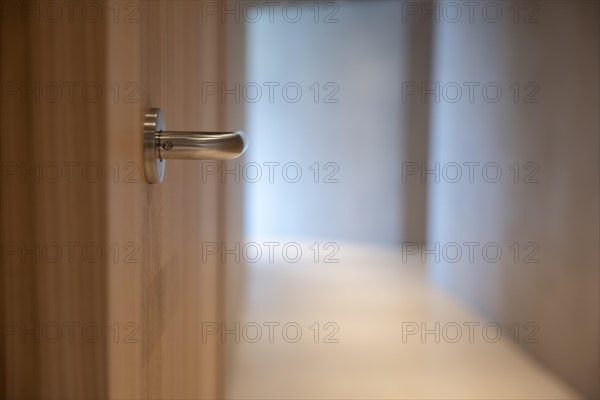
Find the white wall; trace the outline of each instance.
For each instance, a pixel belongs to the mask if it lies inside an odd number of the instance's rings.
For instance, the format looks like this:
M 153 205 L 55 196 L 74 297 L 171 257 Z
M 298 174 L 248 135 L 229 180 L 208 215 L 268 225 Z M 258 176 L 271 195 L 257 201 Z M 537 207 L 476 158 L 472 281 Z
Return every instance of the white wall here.
M 303 177 L 299 183 L 285 183 L 279 174 L 272 185 L 264 178 L 258 183 L 247 183 L 248 204 L 246 212 L 249 237 L 295 237 L 311 239 L 322 238 L 396 245 L 400 240 L 402 228 L 400 173 L 400 155 L 403 144 L 401 122 L 404 118 L 399 91 L 401 77 L 405 69 L 406 27 L 397 23 L 400 7 L 398 2 L 359 3 L 342 1 L 337 15 L 338 23 L 314 23 L 308 2 L 303 5 L 304 17 L 297 23 L 287 23 L 277 11 L 274 24 L 262 17 L 259 23 L 248 23 L 248 82 L 280 82 L 281 86 L 275 92 L 274 102 L 270 103 L 264 98 L 257 102 L 248 104 L 248 127 L 252 140 L 247 162 L 296 162 L 302 166 Z M 338 103 L 315 103 L 309 85 L 320 81 L 322 92 L 325 82 L 333 82 L 339 86 Z M 333 170 L 323 171 L 324 162 L 334 162 L 339 166 L 338 183 L 312 183 L 313 172 L 308 168 L 316 162 L 320 162 L 322 175 Z M 281 87 L 288 82 L 297 82 L 303 90 L 303 96 L 297 104 L 282 100 Z M 332 10 L 322 10 L 321 18 Z

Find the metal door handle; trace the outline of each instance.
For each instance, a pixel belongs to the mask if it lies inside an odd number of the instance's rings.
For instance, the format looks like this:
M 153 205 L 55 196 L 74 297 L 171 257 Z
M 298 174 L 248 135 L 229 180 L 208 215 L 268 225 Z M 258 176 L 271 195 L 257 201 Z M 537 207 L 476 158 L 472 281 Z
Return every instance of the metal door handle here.
M 195 132 L 165 131 L 165 125 L 162 111 L 158 108 L 152 108 L 145 114 L 144 123 L 144 145 L 145 173 L 148 183 L 159 183 L 163 180 L 166 159 L 190 159 L 205 160 L 209 159 L 224 160 L 238 158 L 246 149 L 248 144 L 246 134 L 241 131 L 229 132 Z

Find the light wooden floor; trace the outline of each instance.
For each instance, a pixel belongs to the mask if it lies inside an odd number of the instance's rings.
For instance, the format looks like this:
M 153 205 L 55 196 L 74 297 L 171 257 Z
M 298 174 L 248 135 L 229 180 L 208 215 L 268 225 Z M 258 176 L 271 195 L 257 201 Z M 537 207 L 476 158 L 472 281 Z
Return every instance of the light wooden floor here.
M 383 249 L 340 246 L 339 264 L 290 263 L 266 264 L 250 264 L 249 286 L 243 313 L 239 318 L 241 334 L 240 343 L 236 343 L 233 335 L 228 335 L 227 392 L 228 398 L 303 398 L 350 398 L 492 399 L 574 399 L 581 397 L 513 345 L 511 332 L 504 330 L 501 341 L 494 343 L 484 340 L 481 328 L 487 322 L 442 292 L 427 283 L 425 269 L 420 262 L 402 263 L 400 254 Z M 432 330 L 437 322 L 443 324 L 455 322 L 462 326 L 462 338 L 455 343 L 445 342 L 442 336 L 437 344 L 433 334 L 427 335 L 424 344 L 419 334 L 402 338 L 403 322 L 425 323 Z M 295 343 L 289 343 L 283 338 L 281 326 L 290 322 L 298 323 L 302 330 L 302 337 Z M 334 322 L 339 326 L 338 343 L 324 343 L 324 327 L 325 322 Z M 256 336 L 256 329 L 249 325 L 244 337 L 242 327 L 251 322 L 261 325 L 263 337 L 255 343 L 249 343 Z M 464 322 L 480 322 L 479 328 L 474 327 L 473 344 L 469 340 L 468 329 Z M 310 328 L 314 322 L 321 322 L 319 343 L 314 343 L 314 333 Z M 280 322 L 274 329 L 273 343 L 269 342 L 268 327 L 265 322 Z M 289 327 L 288 340 L 294 339 L 296 329 Z M 455 329 L 446 331 L 449 340 L 455 336 Z M 494 336 L 494 328 L 489 328 L 489 337 Z M 543 341 L 543 331 L 536 336 Z

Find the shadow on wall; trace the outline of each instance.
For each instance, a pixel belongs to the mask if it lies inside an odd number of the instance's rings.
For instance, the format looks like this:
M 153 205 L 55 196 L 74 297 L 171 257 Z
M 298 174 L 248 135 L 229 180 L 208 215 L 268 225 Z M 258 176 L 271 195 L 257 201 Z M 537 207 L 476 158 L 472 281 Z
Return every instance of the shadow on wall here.
M 429 248 L 438 248 L 438 260 L 430 256 L 431 277 L 489 317 L 508 326 L 518 323 L 535 322 L 542 338 L 536 345 L 521 345 L 524 349 L 591 399 L 600 397 L 599 368 L 599 230 L 599 127 L 598 115 L 599 27 L 597 2 L 557 2 L 538 3 L 537 23 L 528 24 L 502 23 L 493 26 L 483 21 L 471 25 L 438 24 L 434 36 L 434 82 L 476 82 L 473 102 L 450 102 L 443 99 L 432 107 L 430 167 L 440 169 L 440 181 L 429 178 Z M 462 179 L 454 183 L 456 171 L 462 172 Z M 474 261 L 468 260 L 472 248 Z

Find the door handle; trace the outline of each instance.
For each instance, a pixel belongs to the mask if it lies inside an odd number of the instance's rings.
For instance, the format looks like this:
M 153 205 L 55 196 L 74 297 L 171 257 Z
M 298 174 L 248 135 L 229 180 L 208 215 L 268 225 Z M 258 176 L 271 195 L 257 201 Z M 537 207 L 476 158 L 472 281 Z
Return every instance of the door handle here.
M 150 183 L 159 183 L 163 180 L 166 159 L 225 160 L 236 158 L 243 154 L 248 145 L 247 135 L 242 131 L 222 132 L 198 132 L 166 131 L 163 114 L 160 108 L 152 108 L 145 114 L 144 123 L 144 159 L 146 180 Z

